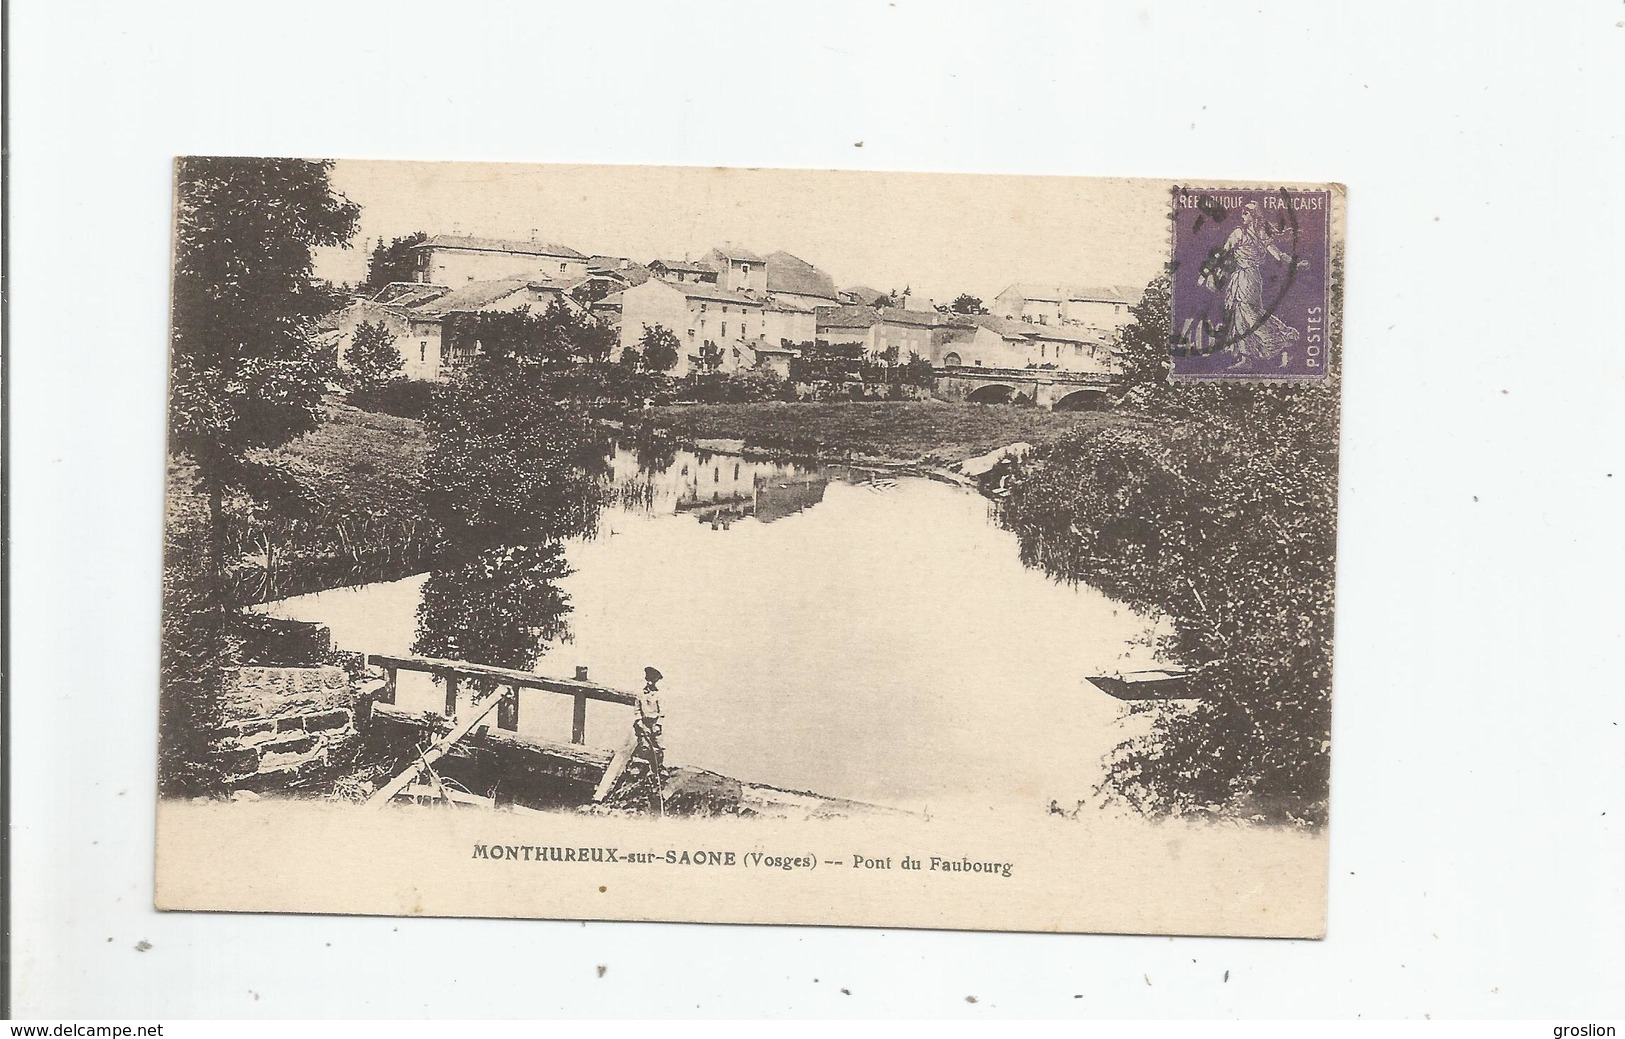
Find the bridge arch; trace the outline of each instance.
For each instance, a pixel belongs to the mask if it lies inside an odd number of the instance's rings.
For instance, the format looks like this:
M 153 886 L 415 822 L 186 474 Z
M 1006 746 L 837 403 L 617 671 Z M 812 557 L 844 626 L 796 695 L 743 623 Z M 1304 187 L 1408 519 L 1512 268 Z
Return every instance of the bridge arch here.
M 1052 411 L 1085 411 L 1104 410 L 1109 404 L 1108 395 L 1103 389 L 1093 388 L 1075 390 L 1057 398 L 1051 406 Z
M 1009 403 L 1015 391 L 1015 386 L 1003 383 L 988 383 L 973 390 L 967 395 L 966 400 L 972 403 L 984 403 L 988 404 Z

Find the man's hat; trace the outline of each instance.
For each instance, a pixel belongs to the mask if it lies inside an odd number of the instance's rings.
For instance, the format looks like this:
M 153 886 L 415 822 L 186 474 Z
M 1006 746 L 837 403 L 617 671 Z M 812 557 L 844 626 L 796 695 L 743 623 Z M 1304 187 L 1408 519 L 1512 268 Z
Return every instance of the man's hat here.
M 651 666 L 644 669 L 644 673 L 645 681 L 649 683 L 657 683 L 663 680 L 663 675 L 659 670 Z

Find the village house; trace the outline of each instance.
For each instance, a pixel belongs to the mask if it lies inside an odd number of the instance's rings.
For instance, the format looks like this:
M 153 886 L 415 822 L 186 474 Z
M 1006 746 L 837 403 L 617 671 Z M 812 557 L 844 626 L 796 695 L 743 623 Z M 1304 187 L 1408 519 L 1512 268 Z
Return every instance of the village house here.
M 840 304 L 846 304 L 866 306 L 873 306 L 882 299 L 890 299 L 889 294 L 863 285 L 858 285 L 839 290 L 838 295 Z
M 762 298 L 705 283 L 679 283 L 656 277 L 621 293 L 621 324 L 620 351 L 637 346 L 646 328 L 663 327 L 675 333 L 680 341 L 679 361 L 672 374 L 682 376 L 694 371 L 734 372 L 756 366 L 756 346 L 780 347 L 779 338 L 769 339 L 769 311 L 772 305 Z
M 840 300 L 832 278 L 814 265 L 788 252 L 778 251 L 766 256 L 765 286 L 767 294 L 776 302 L 791 305 L 809 311 L 817 307 L 839 305 Z
M 346 367 L 344 355 L 354 337 L 355 330 L 363 321 L 384 325 L 402 359 L 402 376 L 416 380 L 437 380 L 468 359 L 464 352 L 453 348 L 449 329 L 461 315 L 518 310 L 523 306 L 538 314 L 557 301 L 575 314 L 585 310 L 569 291 L 574 284 L 546 279 L 499 279 L 471 282 L 453 289 L 439 286 L 392 283 L 370 299 L 357 300 L 337 315 L 331 345 L 340 368 Z
M 706 263 L 693 261 L 661 259 L 653 259 L 647 266 L 650 273 L 655 278 L 682 283 L 718 284 L 717 271 Z
M 816 338 L 816 325 L 815 310 L 775 298 L 770 300 L 766 308 L 766 322 L 762 339 L 764 343 L 776 347 L 787 344 L 791 347 L 798 348 L 814 342 Z
M 974 336 L 954 343 L 944 352 L 941 363 L 945 368 L 954 366 L 1022 369 L 1033 367 L 1048 367 L 1063 371 L 1111 374 L 1117 369 L 1116 353 L 1102 333 L 1089 329 L 1015 320 L 988 315 L 970 316 L 975 328 Z
M 998 295 L 988 309 L 993 316 L 1044 325 L 1075 325 L 1108 333 L 1115 332 L 1129 321 L 1130 295 L 1115 287 L 1089 287 L 1017 283 L 1011 285 Z
M 880 320 L 878 309 L 868 306 L 846 305 L 815 308 L 815 335 L 816 341 L 834 346 L 862 345 L 867 353 L 872 342 L 871 330 Z
M 950 314 L 934 311 L 918 311 L 905 308 L 882 307 L 877 310 L 879 320 L 871 328 L 869 348 L 871 354 L 884 357 L 895 349 L 894 361 L 905 362 L 914 354 L 940 365 L 945 343 L 963 338 L 959 333 L 974 334 L 974 329 L 964 315 Z
M 965 315 L 916 311 L 903 308 L 848 305 L 840 307 L 822 307 L 817 310 L 817 340 L 832 345 L 860 345 L 867 357 L 886 357 L 895 348 L 895 362 L 906 362 L 915 354 L 940 366 L 947 344 L 964 340 L 974 335 L 976 328 Z
M 641 284 L 651 276 L 650 268 L 629 258 L 605 255 L 593 255 L 588 258 L 588 276 L 599 274 L 606 275 L 619 281 L 622 287 L 629 287 Z
M 767 261 L 748 249 L 726 243 L 713 248 L 702 260 L 716 272 L 718 285 L 727 290 L 763 293 L 767 291 Z
M 472 281 L 523 278 L 541 278 L 576 281 L 586 277 L 589 265 L 588 257 L 570 247 L 555 243 L 498 239 L 453 235 L 436 235 L 415 247 L 417 282 L 453 286 Z

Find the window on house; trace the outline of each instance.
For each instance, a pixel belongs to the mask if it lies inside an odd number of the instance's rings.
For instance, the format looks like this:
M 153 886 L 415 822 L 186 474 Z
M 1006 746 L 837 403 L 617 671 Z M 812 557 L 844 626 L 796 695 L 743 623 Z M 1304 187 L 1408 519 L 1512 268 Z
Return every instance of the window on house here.
M 738 481 L 740 477 L 740 464 L 736 462 L 734 467 L 733 480 Z
M 720 328 L 720 332 L 721 336 L 725 339 L 727 335 L 727 323 L 722 321 Z
M 741 265 L 742 275 L 748 276 L 750 272 L 750 265 L 747 263 Z
M 701 313 L 705 313 L 707 310 L 707 304 L 701 301 L 699 308 Z
M 420 364 L 426 360 L 427 341 L 420 341 Z
M 695 336 L 695 329 L 691 328 L 687 330 L 687 335 L 691 338 Z
M 559 266 L 560 273 L 565 273 L 567 270 L 567 264 L 561 263 Z
M 1047 316 L 1043 314 L 1038 314 L 1038 323 L 1043 324 L 1047 324 Z

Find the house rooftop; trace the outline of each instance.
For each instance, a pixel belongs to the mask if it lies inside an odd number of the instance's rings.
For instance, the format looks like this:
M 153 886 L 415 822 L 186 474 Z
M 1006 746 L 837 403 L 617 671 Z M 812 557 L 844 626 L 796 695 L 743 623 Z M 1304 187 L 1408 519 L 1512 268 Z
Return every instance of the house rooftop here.
M 411 282 L 391 282 L 380 289 L 371 297 L 371 301 L 380 304 L 392 304 L 406 306 L 425 301 L 451 291 L 448 286 Z
M 1009 340 L 1044 341 L 1105 345 L 1105 341 L 1099 333 L 1079 329 L 1075 326 L 1051 325 L 986 315 L 969 315 L 969 319 L 977 326 L 989 329 Z
M 698 282 L 692 283 L 663 281 L 661 284 L 684 295 L 685 298 L 736 304 L 765 309 L 772 305 L 766 300 L 746 293 L 725 289 L 713 284 Z
M 504 253 L 561 257 L 586 260 L 585 255 L 565 245 L 540 241 L 526 241 L 455 235 L 434 235 L 413 249 L 442 248 Z
M 872 305 L 874 301 L 883 297 L 889 298 L 889 293 L 883 292 L 864 285 L 858 285 L 839 290 L 842 294 L 853 296 L 863 305 Z
M 817 329 L 866 329 L 880 322 L 882 317 L 873 307 L 846 305 L 844 306 L 827 306 L 815 308 Z
M 724 243 L 714 247 L 712 251 L 730 260 L 737 260 L 745 262 L 762 263 L 766 262 L 764 258 L 745 248 L 729 243 Z
M 656 258 L 647 265 L 651 268 L 658 266 L 670 271 L 686 273 L 707 274 L 717 274 L 715 268 L 709 264 L 702 261 L 671 260 Z
M 881 307 L 878 312 L 885 323 L 917 327 L 937 327 L 953 325 L 965 325 L 966 315 L 929 311 L 920 311 L 894 307 Z
M 1075 300 L 1129 304 L 1130 298 L 1117 287 L 1107 286 L 1088 286 L 1027 283 L 1015 283 L 1008 287 L 1002 295 L 1016 291 L 1022 299 L 1049 301 Z
M 450 313 L 476 311 L 518 292 L 528 290 L 554 293 L 562 295 L 585 279 L 576 279 L 572 282 L 546 279 L 516 277 L 472 282 L 439 296 L 421 301 L 406 308 L 410 317 L 437 318 Z
M 833 304 L 839 299 L 833 280 L 829 275 L 812 264 L 785 251 L 777 251 L 766 257 L 767 277 L 767 288 L 769 292 L 781 292 L 827 299 Z

